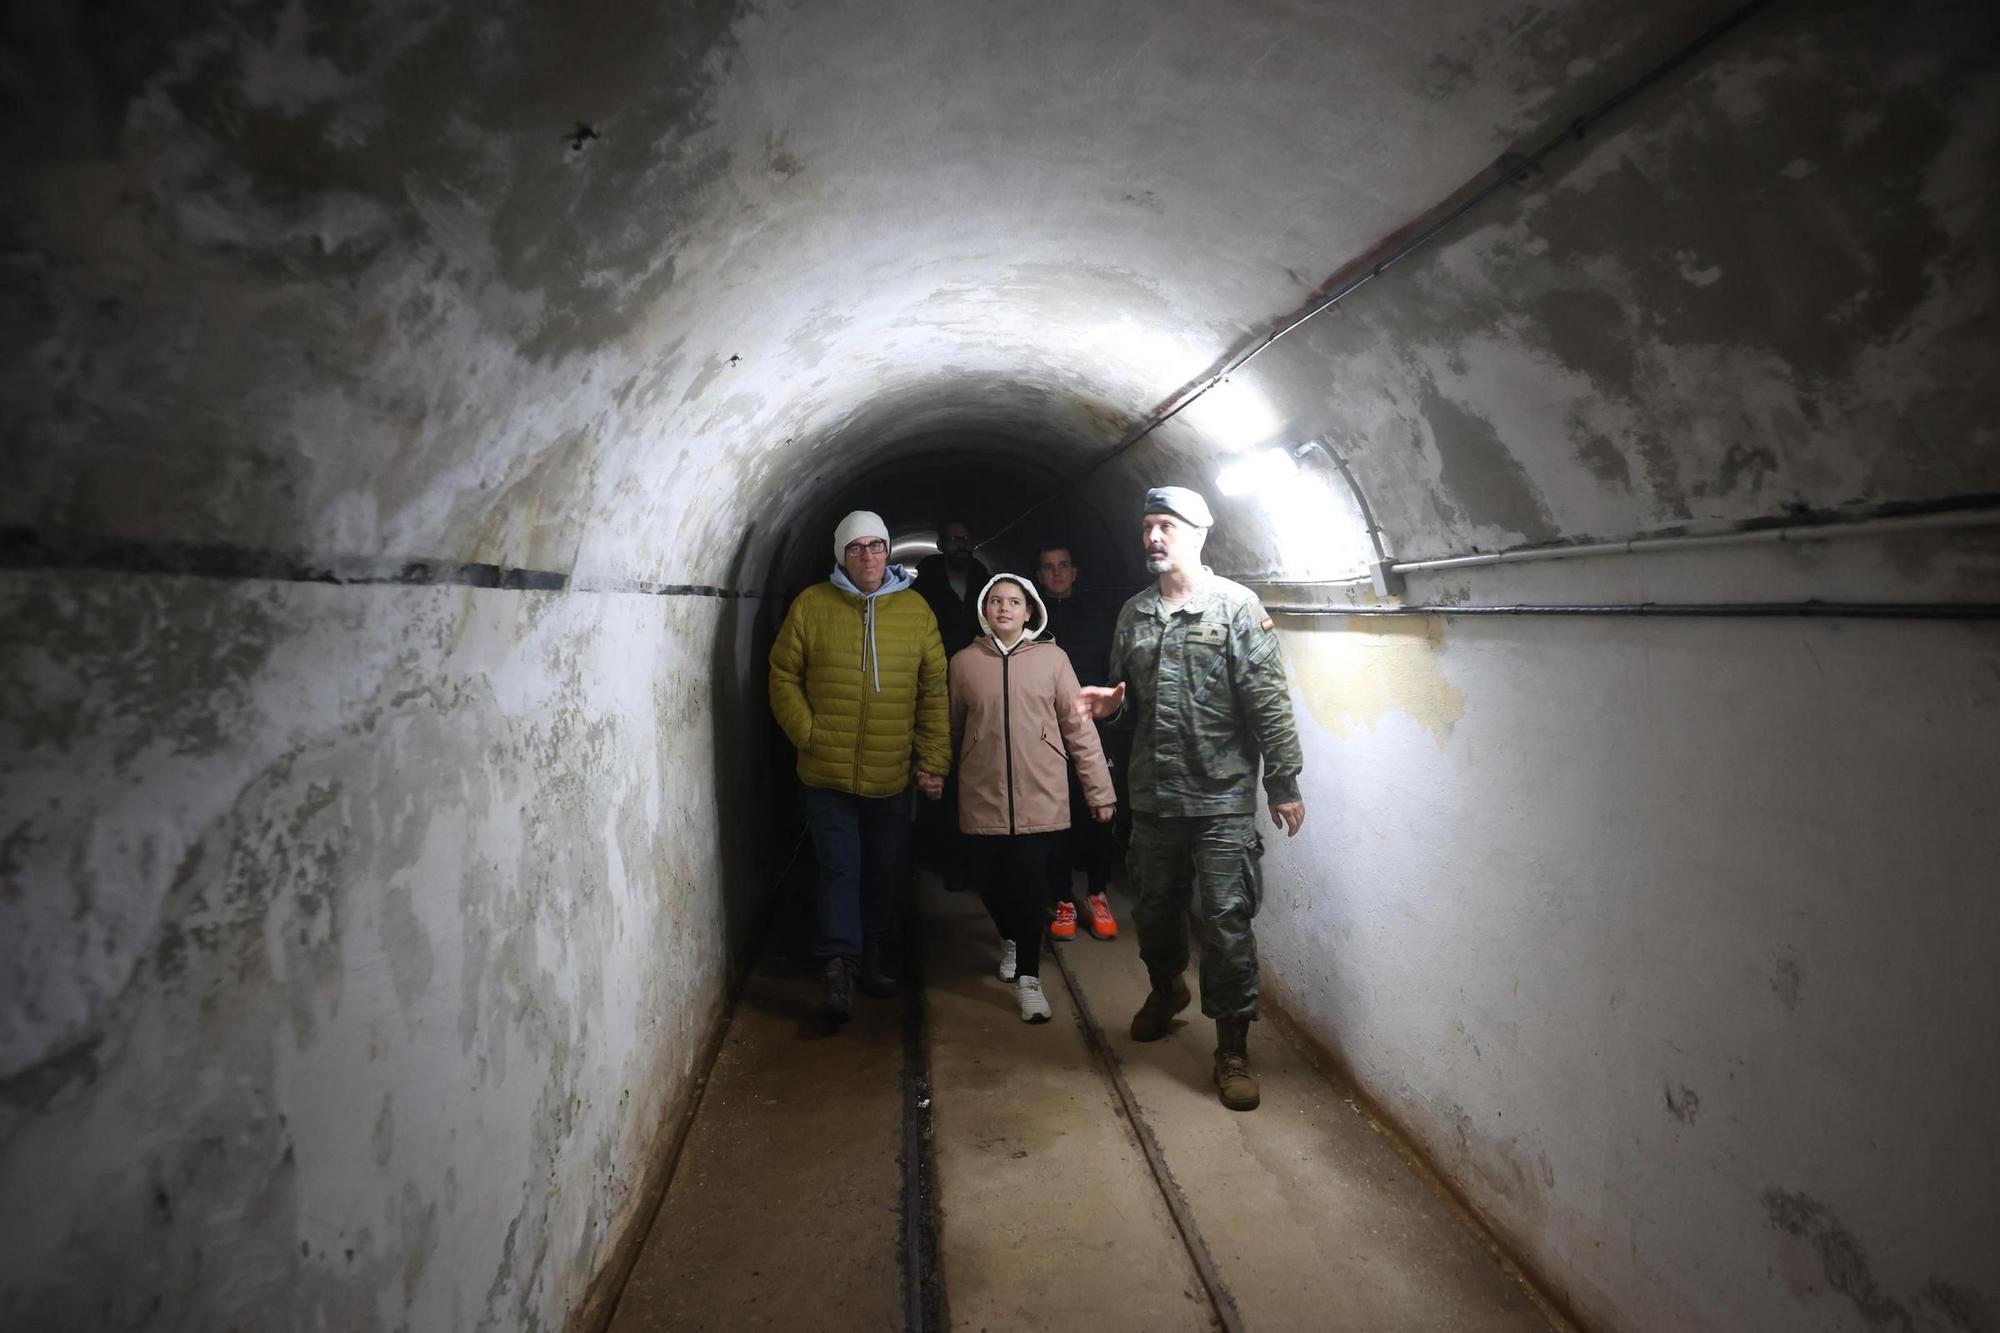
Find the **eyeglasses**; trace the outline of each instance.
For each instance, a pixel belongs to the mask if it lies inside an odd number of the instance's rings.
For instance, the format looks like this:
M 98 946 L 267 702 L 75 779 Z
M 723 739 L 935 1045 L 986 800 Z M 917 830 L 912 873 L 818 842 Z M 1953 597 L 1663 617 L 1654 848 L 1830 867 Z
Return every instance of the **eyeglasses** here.
M 863 555 L 868 556 L 877 556 L 885 554 L 888 549 L 887 543 L 879 539 L 865 541 L 857 541 L 848 544 L 845 549 L 846 555 L 851 556 Z

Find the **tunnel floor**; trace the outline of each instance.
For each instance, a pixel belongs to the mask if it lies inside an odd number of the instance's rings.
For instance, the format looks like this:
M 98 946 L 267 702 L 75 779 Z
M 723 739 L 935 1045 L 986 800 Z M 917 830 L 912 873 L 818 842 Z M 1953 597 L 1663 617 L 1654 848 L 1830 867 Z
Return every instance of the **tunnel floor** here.
M 1212 1025 L 1191 1008 L 1168 1040 L 1140 1045 L 1124 1031 L 1146 983 L 1129 927 L 1115 940 L 1050 945 L 1041 970 L 1054 1021 L 1032 1026 L 1019 1021 L 1012 987 L 996 978 L 997 938 L 975 894 L 946 893 L 928 874 L 918 880 L 924 977 L 917 1059 L 906 1061 L 906 1002 L 857 996 L 854 1021 L 831 1033 L 818 1015 L 818 975 L 797 953 L 775 948 L 756 967 L 738 1003 L 671 1182 L 611 1321 L 613 1331 L 758 1328 L 889 1329 L 930 1321 L 963 1329 L 1529 1330 L 1553 1326 L 1536 1301 L 1363 1112 L 1269 1021 L 1255 1025 L 1251 1047 L 1264 1102 L 1248 1115 L 1223 1109 L 1210 1084 Z M 937 1178 L 934 1247 L 905 1222 L 905 1136 L 919 1155 L 926 1115 Z M 910 1252 L 936 1285 L 928 1314 L 910 1321 Z M 905 1130 L 905 1086 L 928 1057 L 930 1099 Z

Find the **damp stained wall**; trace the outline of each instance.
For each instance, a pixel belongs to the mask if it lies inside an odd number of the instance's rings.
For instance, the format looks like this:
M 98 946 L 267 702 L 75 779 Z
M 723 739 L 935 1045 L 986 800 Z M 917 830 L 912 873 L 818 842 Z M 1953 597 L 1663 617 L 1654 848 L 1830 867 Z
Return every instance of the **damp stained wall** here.
M 10 1327 L 555 1327 L 606 1251 L 717 1017 L 732 925 L 712 787 L 672 776 L 718 770 L 706 660 L 686 663 L 682 645 L 716 635 L 715 600 L 603 599 L 464 589 L 382 590 L 69 575 L 9 580 L 6 615 L 37 641 L 9 655 L 8 685 L 23 706 L 9 732 L 10 866 L 47 911 L 13 913 L 7 1050 L 45 1041 L 46 1056 L 8 1074 L 5 1187 Z
M 1591 1328 L 1989 1329 L 2000 1325 L 2000 1176 L 1989 1129 L 2000 1088 L 2000 909 L 1989 889 L 2000 848 L 2000 637 L 1991 626 L 1840 621 L 1489 619 L 1290 621 L 1283 637 L 1306 744 L 1310 840 L 1271 846 L 1262 932 L 1268 986 Z M 2000 477 L 1993 388 L 2000 98 L 1991 15 L 1777 8 L 1751 22 L 1725 52 L 1661 90 L 1658 110 L 1616 124 L 1482 214 L 1258 363 L 1271 396 L 1302 433 L 1324 431 L 1360 475 L 1401 557 L 1690 530 L 1777 516 L 1993 494 Z M 2000 583 L 2000 541 L 1989 531 L 1770 548 L 1741 548 L 1412 575 L 1407 598 L 1437 604 L 1989 600 Z M 1236 567 L 1264 569 L 1253 537 Z
M 45 2 L 10 9 L 0 224 L 0 524 L 37 533 L 56 558 L 0 572 L 9 632 L 0 648 L 0 1323 L 85 1310 L 105 1326 L 561 1327 L 628 1228 L 784 835 L 744 817 L 769 790 L 759 651 L 782 599 L 659 595 L 659 585 L 779 593 L 813 572 L 830 519 L 874 490 L 924 516 L 893 478 L 976 452 L 1016 477 L 981 499 L 1023 506 L 1409 225 L 1702 31 L 1724 5 L 1436 3 L 1380 14 L 1287 5 L 356 6 L 333 14 L 298 1 L 119 16 Z M 1993 973 L 1965 961 L 1993 924 L 1972 888 L 1990 853 L 1992 643 L 1979 630 L 1525 624 L 1499 631 L 1289 632 L 1315 817 L 1307 839 L 1272 850 L 1268 983 L 1575 1305 L 1603 1328 L 1991 1326 L 1992 1156 L 1965 1128 L 1994 1028 Z M 1196 480 L 1259 444 L 1323 432 L 1350 456 L 1399 555 L 1993 492 L 1994 24 L 1980 5 L 1773 7 L 1520 189 L 1289 340 L 1070 496 L 1071 516 L 1129 523 L 1144 484 Z M 1438 598 L 1991 597 L 1992 546 L 1938 540 L 1416 584 Z M 1211 552 L 1219 569 L 1282 572 L 1315 537 L 1230 500 Z M 482 563 L 566 575 L 562 592 L 313 580 Z M 252 577 L 161 574 L 220 550 Z M 1892 836 L 1863 856 L 1844 841 L 1864 812 Z M 1882 1126 L 1925 1148 L 1882 1163 Z M 1376 833 L 1382 789 L 1412 821 Z M 1634 768 L 1628 735 L 1673 743 Z
M 1259 919 L 1268 991 L 1315 1033 L 1592 1328 L 1990 1328 L 1996 1172 L 1989 1145 L 2000 999 L 1988 957 L 2000 920 L 1987 885 L 2000 843 L 1993 807 L 2000 738 L 2000 634 L 1981 626 L 1782 622 L 1327 620 L 1283 635 L 1307 747 L 1308 838 L 1287 846 L 1267 832 L 1266 901 Z

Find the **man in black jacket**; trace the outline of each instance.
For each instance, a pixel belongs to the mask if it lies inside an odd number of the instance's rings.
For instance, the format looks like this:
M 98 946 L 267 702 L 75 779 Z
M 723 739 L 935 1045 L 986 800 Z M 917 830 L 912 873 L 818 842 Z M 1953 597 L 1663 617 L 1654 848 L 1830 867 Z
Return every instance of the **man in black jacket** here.
M 983 563 L 973 556 L 973 544 L 970 526 L 960 519 L 947 519 L 939 523 L 938 534 L 939 553 L 924 559 L 918 566 L 914 587 L 930 606 L 937 621 L 947 658 L 972 643 L 978 635 L 977 600 L 990 575 Z
M 979 636 L 977 602 L 990 576 L 982 562 L 973 556 L 972 530 L 965 521 L 949 517 L 938 524 L 939 552 L 919 562 L 913 587 L 928 603 L 936 619 L 947 660 Z M 938 870 L 949 890 L 972 888 L 967 849 L 957 821 L 957 778 L 947 777 L 942 801 L 919 810 L 918 838 L 926 860 Z

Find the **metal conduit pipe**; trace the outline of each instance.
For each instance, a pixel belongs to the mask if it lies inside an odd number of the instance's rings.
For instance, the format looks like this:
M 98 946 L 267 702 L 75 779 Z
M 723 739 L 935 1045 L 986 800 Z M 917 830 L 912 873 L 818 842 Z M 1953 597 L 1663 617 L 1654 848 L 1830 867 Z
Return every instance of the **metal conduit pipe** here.
M 1265 604 L 1264 611 L 1273 616 L 1310 618 L 1341 616 L 1513 616 L 1712 618 L 1837 618 L 1923 620 L 2000 620 L 2000 603 L 1849 603 L 1809 601 L 1792 603 L 1650 603 L 1587 605 L 1422 605 L 1357 607 Z
M 1908 532 L 1935 531 L 2000 524 L 2000 506 L 1923 514 L 1775 526 L 1722 533 L 1630 538 L 1620 541 L 1518 548 L 1503 551 L 1395 562 L 1388 567 L 1396 574 L 1407 574 L 1478 566 L 1741 545 L 1830 540 L 1835 538 L 1884 536 Z
M 1193 385 L 1186 386 L 1163 408 L 1155 411 L 1105 454 L 1099 456 L 1065 483 L 997 528 L 980 546 L 997 540 L 1070 489 L 1134 448 L 1208 392 L 1245 368 L 1263 352 L 1432 242 L 1440 234 L 1495 195 L 1536 175 L 1545 161 L 1564 146 L 1582 140 L 1590 129 L 1696 58 L 1773 1 L 1746 0 L 1671 54 L 1590 110 L 1578 116 L 1531 151 L 1504 153 L 1484 174 L 1484 182 L 1465 197 L 1430 216 L 1413 235 L 1385 247 L 1344 282 L 1274 328 L 1260 340 Z
M 1760 544 L 1787 544 L 2000 526 L 2000 504 L 1983 504 L 1924 513 L 1782 524 L 1722 533 L 1636 537 L 1613 541 L 1512 548 L 1504 551 L 1390 562 L 1381 567 L 1396 576 L 1461 568 Z M 1371 584 L 1370 574 L 1328 579 L 1287 579 L 1274 572 L 1267 574 L 1228 574 L 1233 581 L 1265 587 L 1347 587 Z M 1371 532 L 1371 541 L 1380 562 L 1380 545 Z
M 1302 458 L 1306 453 L 1316 449 L 1332 462 L 1348 489 L 1362 518 L 1371 550 L 1370 579 L 1378 596 L 1387 596 L 1400 590 L 1382 534 L 1366 495 L 1345 459 L 1328 440 L 1322 438 L 1308 441 L 1294 450 L 1295 456 Z

